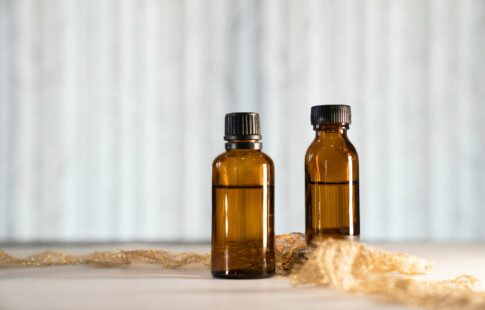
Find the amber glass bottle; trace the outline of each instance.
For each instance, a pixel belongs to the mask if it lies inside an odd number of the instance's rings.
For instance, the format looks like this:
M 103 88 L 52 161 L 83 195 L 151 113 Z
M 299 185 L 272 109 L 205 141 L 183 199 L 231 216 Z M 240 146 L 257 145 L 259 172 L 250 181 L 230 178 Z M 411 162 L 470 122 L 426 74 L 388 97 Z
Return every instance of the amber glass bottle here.
M 230 113 L 225 116 L 225 128 L 226 152 L 218 156 L 214 161 L 212 167 L 212 243 L 211 266 L 212 276 L 220 278 L 262 278 L 272 276 L 275 270 L 274 237 L 274 165 L 272 159 L 261 151 L 259 115 L 255 113 Z
M 359 177 L 358 156 L 354 147 L 347 137 L 347 131 L 351 122 L 351 113 L 350 106 L 342 105 L 322 105 L 312 107 L 311 114 L 311 122 L 316 132 L 315 139 L 308 148 L 305 159 L 306 217 L 306 237 L 308 244 L 312 241 L 328 237 L 340 239 L 358 240 L 360 233 L 359 204 Z

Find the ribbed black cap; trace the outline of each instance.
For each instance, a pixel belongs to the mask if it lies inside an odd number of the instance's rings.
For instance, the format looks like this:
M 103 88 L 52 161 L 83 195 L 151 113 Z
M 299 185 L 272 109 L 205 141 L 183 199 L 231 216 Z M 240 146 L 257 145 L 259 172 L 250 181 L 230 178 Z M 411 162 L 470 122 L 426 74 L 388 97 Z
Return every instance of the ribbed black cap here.
M 226 114 L 225 119 L 225 133 L 224 140 L 257 140 L 261 139 L 259 114 L 254 112 L 240 112 L 238 113 L 230 113 Z
M 351 107 L 347 105 L 320 105 L 318 106 L 313 106 L 311 109 L 311 125 L 330 123 L 342 123 L 351 124 Z

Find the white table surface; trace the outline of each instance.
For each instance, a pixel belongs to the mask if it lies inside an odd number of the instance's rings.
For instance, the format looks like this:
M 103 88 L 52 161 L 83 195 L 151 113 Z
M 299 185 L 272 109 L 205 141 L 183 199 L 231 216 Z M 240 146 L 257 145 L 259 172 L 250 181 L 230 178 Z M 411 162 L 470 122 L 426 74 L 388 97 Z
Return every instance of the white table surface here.
M 409 309 L 403 306 L 376 303 L 366 296 L 342 293 L 328 288 L 303 286 L 291 287 L 287 278 L 274 278 L 259 280 L 221 280 L 212 278 L 209 271 L 191 268 L 182 270 L 164 270 L 158 266 L 143 265 L 111 269 L 99 269 L 86 266 L 73 266 L 30 268 L 0 269 L 0 309 L 118 309 L 228 309 L 232 310 L 247 309 Z M 485 280 L 485 244 L 377 244 L 381 249 L 412 254 L 435 261 L 435 269 L 434 274 L 420 278 L 436 280 L 452 277 L 467 273 Z M 73 254 L 78 254 L 115 249 L 161 249 L 180 252 L 186 251 L 208 253 L 210 249 L 209 245 L 171 245 L 170 244 L 136 244 L 81 246 L 72 247 L 62 246 L 39 247 L 35 246 L 3 246 L 3 251 L 16 256 L 26 256 L 47 249 L 54 249 Z M 481 282 L 481 289 L 485 287 Z

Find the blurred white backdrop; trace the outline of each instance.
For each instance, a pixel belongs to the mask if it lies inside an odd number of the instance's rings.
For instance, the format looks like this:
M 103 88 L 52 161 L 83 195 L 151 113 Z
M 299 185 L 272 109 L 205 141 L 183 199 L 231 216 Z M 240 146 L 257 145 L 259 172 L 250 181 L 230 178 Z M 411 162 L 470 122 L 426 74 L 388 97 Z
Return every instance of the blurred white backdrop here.
M 485 0 L 314 1 L 134 0 L 122 1 L 0 0 L 0 241 L 161 240 L 201 241 L 210 239 L 211 162 L 216 155 L 224 151 L 223 114 L 234 111 L 255 111 L 261 114 L 264 151 L 274 158 L 276 169 L 276 233 L 304 230 L 304 154 L 314 135 L 308 118 L 312 104 L 351 104 L 354 120 L 349 134 L 360 155 L 362 240 L 485 240 Z

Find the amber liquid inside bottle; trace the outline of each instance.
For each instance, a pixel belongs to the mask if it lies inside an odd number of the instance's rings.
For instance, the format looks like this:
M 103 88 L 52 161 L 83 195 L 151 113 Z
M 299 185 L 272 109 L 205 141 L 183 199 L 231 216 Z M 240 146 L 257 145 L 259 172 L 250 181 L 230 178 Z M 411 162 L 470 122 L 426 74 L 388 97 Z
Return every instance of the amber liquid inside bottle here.
M 358 156 L 356 150 L 347 138 L 347 129 L 345 124 L 315 125 L 316 136 L 307 152 L 305 161 L 306 213 L 306 238 L 308 243 L 330 237 L 340 239 L 358 240 L 360 233 Z
M 212 214 L 212 240 L 211 269 L 213 276 L 223 278 L 262 278 L 272 276 L 275 268 L 274 253 L 274 168 L 272 160 L 259 150 L 243 149 L 234 149 L 226 152 L 216 158 L 213 163 Z

